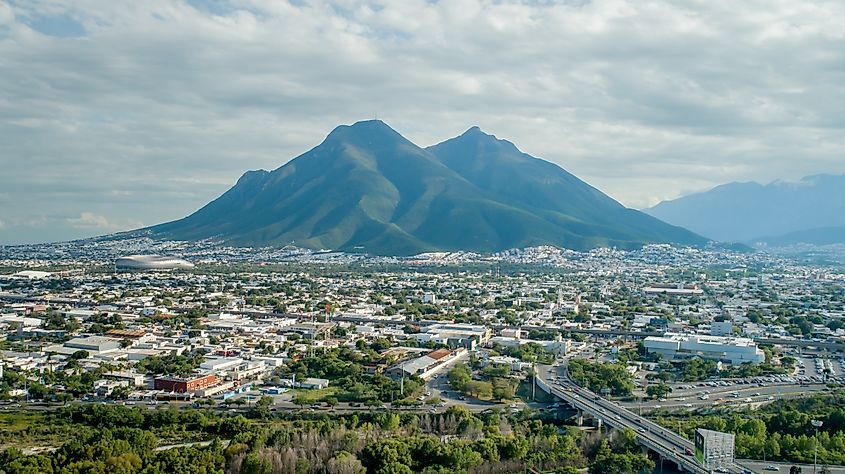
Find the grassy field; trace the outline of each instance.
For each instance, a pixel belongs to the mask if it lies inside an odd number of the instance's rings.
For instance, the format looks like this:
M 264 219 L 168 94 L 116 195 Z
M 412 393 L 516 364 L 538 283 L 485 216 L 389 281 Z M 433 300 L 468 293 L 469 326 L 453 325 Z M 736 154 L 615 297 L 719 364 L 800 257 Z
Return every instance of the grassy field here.
M 40 412 L 28 411 L 2 411 L 0 415 L 0 449 L 11 446 L 22 448 L 48 446 L 58 446 L 77 433 L 80 427 L 70 425 Z

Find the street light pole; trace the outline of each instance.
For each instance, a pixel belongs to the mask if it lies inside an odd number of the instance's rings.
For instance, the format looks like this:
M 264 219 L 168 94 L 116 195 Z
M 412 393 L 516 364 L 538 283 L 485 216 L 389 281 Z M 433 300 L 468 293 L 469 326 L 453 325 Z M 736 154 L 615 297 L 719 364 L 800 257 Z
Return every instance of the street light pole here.
M 823 422 L 820 420 L 811 420 L 811 425 L 815 428 L 814 449 L 814 457 L 813 474 L 816 474 L 817 464 L 818 437 L 818 429 L 822 426 Z

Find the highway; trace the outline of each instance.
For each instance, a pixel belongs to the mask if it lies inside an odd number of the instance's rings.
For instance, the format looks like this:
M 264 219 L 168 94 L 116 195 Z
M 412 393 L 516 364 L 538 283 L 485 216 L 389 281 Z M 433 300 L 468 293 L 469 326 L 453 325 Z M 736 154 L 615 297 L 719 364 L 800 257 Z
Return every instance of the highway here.
M 691 454 L 695 450 L 692 442 L 673 432 L 616 404 L 605 399 L 585 388 L 581 388 L 570 379 L 564 366 L 537 365 L 538 386 L 562 399 L 575 408 L 599 420 L 604 424 L 617 429 L 629 428 L 634 431 L 639 442 L 655 452 L 664 459 L 672 461 L 686 472 L 709 474 L 709 471 L 700 466 Z M 724 465 L 727 473 L 740 474 L 747 472 L 744 468 L 736 464 Z
M 641 402 L 619 402 L 622 406 L 636 412 L 649 412 L 662 409 L 669 410 L 691 410 L 709 407 L 758 407 L 780 399 L 801 398 L 814 394 L 822 394 L 828 392 L 829 388 L 823 384 L 817 383 L 803 386 L 795 384 L 749 385 L 736 385 L 727 387 L 705 388 L 697 387 L 693 389 L 677 390 L 662 400 L 645 399 Z M 707 395 L 707 399 L 701 400 L 701 395 Z

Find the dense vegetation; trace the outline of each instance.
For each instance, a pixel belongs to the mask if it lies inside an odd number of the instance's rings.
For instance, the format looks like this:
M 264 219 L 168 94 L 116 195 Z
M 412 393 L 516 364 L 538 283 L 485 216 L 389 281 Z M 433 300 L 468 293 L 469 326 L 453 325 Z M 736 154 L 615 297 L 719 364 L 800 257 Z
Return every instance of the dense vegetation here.
M 736 457 L 741 458 L 768 459 L 792 462 L 812 462 L 815 448 L 814 439 L 815 432 L 810 420 L 819 420 L 823 422 L 818 435 L 818 456 L 820 463 L 845 464 L 845 393 L 840 392 L 833 395 L 814 396 L 801 399 L 777 401 L 759 410 L 738 413 L 667 417 L 658 418 L 658 422 L 674 430 L 681 429 L 684 435 L 691 438 L 698 427 L 736 434 Z
M 53 435 L 58 447 L 55 451 L 25 456 L 18 448 L 8 448 L 0 452 L 0 469 L 9 474 L 36 473 L 166 473 L 170 474 L 207 473 L 372 473 L 449 472 L 494 473 L 522 472 L 531 467 L 563 473 L 576 473 L 579 467 L 589 467 L 592 473 L 633 473 L 654 465 L 633 446 L 631 433 L 618 433 L 604 440 L 597 434 L 568 433 L 556 425 L 518 415 L 508 417 L 495 413 L 476 415 L 458 407 L 439 414 L 419 414 L 363 413 L 343 415 L 309 414 L 270 415 L 253 409 L 236 416 L 196 410 L 148 410 L 120 406 L 88 405 L 62 409 L 52 414 L 28 414 L 24 423 L 16 417 L 24 416 L 20 412 L 0 414 L 0 421 L 18 420 L 17 429 L 4 431 L 3 443 L 38 431 Z M 177 434 L 188 440 L 210 439 L 210 443 L 169 446 L 165 449 L 155 450 Z
M 515 347 L 505 346 L 494 344 L 492 351 L 499 354 L 516 358 L 524 362 L 535 362 L 543 364 L 552 364 L 555 358 L 554 354 L 550 352 L 537 343 L 532 342 Z
M 473 377 L 472 371 L 466 364 L 458 364 L 448 372 L 448 379 L 451 386 L 458 392 L 481 399 L 509 400 L 515 397 L 516 381 L 510 377 L 510 369 L 506 366 L 486 366 L 479 372 L 477 378 Z
M 627 371 L 625 366 L 620 364 L 604 363 L 592 363 L 585 360 L 576 359 L 569 362 L 569 372 L 573 380 L 580 385 L 584 386 L 597 393 L 601 393 L 605 389 L 610 390 L 610 394 L 616 396 L 631 396 L 634 387 L 631 374 Z
M 417 377 L 406 378 L 402 384 L 380 373 L 370 375 L 366 374 L 366 366 L 388 366 L 396 362 L 393 357 L 376 351 L 385 351 L 389 346 L 389 342 L 376 340 L 368 347 L 362 345 L 357 352 L 346 347 L 321 350 L 318 357 L 304 357 L 292 360 L 276 371 L 275 376 L 286 378 L 295 377 L 298 381 L 308 377 L 324 378 L 332 380 L 330 390 L 303 394 L 302 405 L 318 402 L 330 402 L 339 401 L 366 404 L 379 404 L 383 402 L 412 403 L 422 389 L 424 382 Z

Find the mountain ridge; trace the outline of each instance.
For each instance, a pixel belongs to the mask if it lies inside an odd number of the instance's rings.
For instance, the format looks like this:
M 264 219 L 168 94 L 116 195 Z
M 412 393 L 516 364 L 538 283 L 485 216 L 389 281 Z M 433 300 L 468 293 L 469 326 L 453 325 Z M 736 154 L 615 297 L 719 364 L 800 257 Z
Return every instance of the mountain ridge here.
M 475 125 L 459 136 L 425 148 L 418 147 L 380 120 L 370 120 L 335 127 L 320 144 L 272 171 L 256 170 L 245 172 L 228 191 L 185 218 L 146 228 L 155 237 L 183 240 L 214 239 L 241 246 L 277 246 L 291 243 L 315 249 L 362 250 L 368 253 L 402 255 L 441 250 L 495 251 L 546 244 L 582 250 L 599 246 L 635 247 L 653 242 L 701 245 L 705 239 L 624 206 L 552 163 L 521 152 L 513 143 L 488 134 Z
M 796 238 L 802 232 L 823 228 L 845 226 L 845 216 L 842 212 L 845 207 L 845 175 L 816 174 L 793 181 L 778 180 L 764 185 L 756 182 L 736 182 L 723 184 L 706 191 L 663 202 L 643 211 L 672 224 L 682 226 L 707 237 L 720 241 L 753 242 L 760 240 L 772 239 L 789 234 Z

